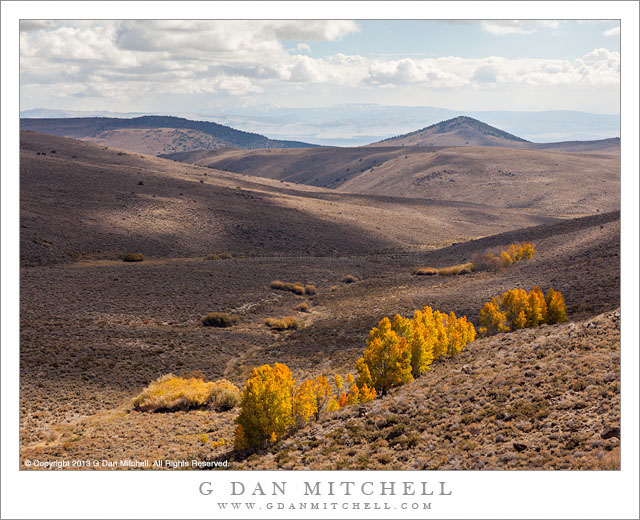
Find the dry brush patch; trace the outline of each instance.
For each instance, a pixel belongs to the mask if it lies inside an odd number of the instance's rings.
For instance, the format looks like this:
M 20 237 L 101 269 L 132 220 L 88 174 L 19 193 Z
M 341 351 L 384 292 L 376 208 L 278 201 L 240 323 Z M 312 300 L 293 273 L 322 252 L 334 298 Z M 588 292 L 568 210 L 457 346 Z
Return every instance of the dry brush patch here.
M 298 319 L 292 316 L 288 316 L 283 318 L 269 318 L 265 320 L 265 324 L 275 330 L 281 331 L 288 330 L 296 330 L 300 327 L 300 323 Z
M 184 378 L 169 374 L 159 378 L 142 391 L 132 402 L 134 409 L 147 412 L 169 412 L 181 410 L 202 409 L 207 408 L 222 411 L 230 410 L 238 404 L 240 395 L 239 389 L 227 380 L 219 380 L 215 382 L 206 382 L 201 378 Z
M 128 253 L 130 254 L 125 254 L 121 259 L 125 262 L 142 262 L 144 259 L 144 255 L 141 253 Z
M 210 312 L 201 318 L 202 325 L 206 326 L 222 328 L 230 327 L 239 321 L 239 318 L 236 316 L 232 316 L 228 314 L 219 312 Z

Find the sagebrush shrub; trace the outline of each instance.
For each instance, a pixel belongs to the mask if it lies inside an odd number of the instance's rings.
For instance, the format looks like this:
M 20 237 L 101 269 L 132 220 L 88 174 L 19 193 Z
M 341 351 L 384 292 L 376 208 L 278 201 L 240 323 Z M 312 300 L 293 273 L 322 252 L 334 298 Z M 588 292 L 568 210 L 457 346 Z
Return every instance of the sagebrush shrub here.
M 300 325 L 299 321 L 295 317 L 291 316 L 288 316 L 280 319 L 276 318 L 270 318 L 264 321 L 270 327 L 275 330 L 281 330 L 298 329 Z
M 228 315 L 229 314 L 218 312 L 210 312 L 201 319 L 203 326 L 208 326 L 224 328 L 225 327 L 230 327 L 239 320 L 237 317 Z
M 284 282 L 277 280 L 270 283 L 270 288 L 277 290 L 289 291 L 299 295 L 305 294 L 305 286 L 299 282 L 292 283 L 290 282 Z M 312 285 L 308 287 L 313 287 Z
M 141 253 L 128 253 L 130 254 L 125 254 L 123 257 L 123 261 L 128 262 L 140 262 L 144 260 L 144 255 Z

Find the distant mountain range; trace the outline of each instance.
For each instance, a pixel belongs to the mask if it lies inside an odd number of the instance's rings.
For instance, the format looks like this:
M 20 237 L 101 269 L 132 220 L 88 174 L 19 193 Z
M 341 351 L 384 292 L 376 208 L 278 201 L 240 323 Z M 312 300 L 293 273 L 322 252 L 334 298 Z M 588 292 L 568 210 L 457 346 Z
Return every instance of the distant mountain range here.
M 547 142 L 597 140 L 620 136 L 620 116 L 615 114 L 595 114 L 583 112 L 562 110 L 533 112 L 521 111 L 475 111 L 455 110 L 425 106 L 411 107 L 368 104 L 348 104 L 316 108 L 292 108 L 261 104 L 242 107 L 230 107 L 204 110 L 200 113 L 179 112 L 168 114 L 193 120 L 210 121 L 245 131 L 258 133 L 271 139 L 303 141 L 320 145 L 335 146 L 360 146 L 407 133 L 458 116 L 467 116 L 481 121 L 532 142 Z M 130 118 L 145 115 L 163 115 L 155 113 L 133 113 L 98 111 L 72 111 L 41 109 L 21 111 L 21 117 L 38 118 L 87 117 L 101 116 Z
M 29 130 L 52 135 L 75 138 L 144 153 L 156 154 L 203 149 L 236 148 L 249 149 L 289 148 L 312 147 L 316 145 L 295 141 L 273 140 L 259 134 L 241 131 L 212 122 L 192 120 L 169 116 L 143 116 L 132 118 L 117 118 L 95 117 L 73 118 L 21 118 L 21 130 Z

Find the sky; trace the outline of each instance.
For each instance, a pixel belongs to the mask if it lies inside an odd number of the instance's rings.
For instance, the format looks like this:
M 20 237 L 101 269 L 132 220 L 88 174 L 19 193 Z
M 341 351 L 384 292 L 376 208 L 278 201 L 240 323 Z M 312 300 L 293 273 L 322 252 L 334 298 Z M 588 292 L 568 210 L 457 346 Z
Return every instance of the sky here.
M 515 110 L 519 111 L 574 110 L 603 114 L 619 114 L 620 62 L 620 21 L 524 20 L 451 21 L 415 20 L 168 20 L 54 21 L 22 20 L 20 27 L 20 109 L 91 110 L 206 113 L 216 109 L 259 106 L 318 107 L 360 103 L 400 106 L 429 106 L 463 110 Z

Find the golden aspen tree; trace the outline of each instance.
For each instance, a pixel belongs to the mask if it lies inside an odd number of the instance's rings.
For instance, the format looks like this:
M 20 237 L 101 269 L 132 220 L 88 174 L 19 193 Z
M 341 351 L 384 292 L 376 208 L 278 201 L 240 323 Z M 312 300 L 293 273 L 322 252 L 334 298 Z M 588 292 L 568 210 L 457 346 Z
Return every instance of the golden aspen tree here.
M 396 315 L 392 323 L 392 330 L 407 341 L 411 352 L 411 364 L 413 377 L 416 377 L 427 370 L 428 366 L 432 359 L 429 357 L 431 352 L 430 346 L 426 344 L 424 326 L 420 319 L 421 315 L 410 320 L 406 318 Z
M 521 329 L 526 327 L 527 320 L 527 316 L 529 313 L 528 294 L 525 290 L 516 288 L 502 294 L 502 298 L 501 305 L 506 315 L 511 330 Z
M 507 321 L 507 316 L 501 309 L 498 299 L 494 297 L 491 301 L 485 303 L 480 313 L 478 321 L 480 325 L 480 333 L 484 335 L 491 335 L 508 331 L 510 330 Z
M 333 391 L 325 376 L 321 375 L 313 379 L 312 384 L 312 390 L 316 404 L 315 418 L 318 420 L 321 413 L 328 409 L 328 405 L 333 398 Z
M 437 310 L 433 312 L 433 320 L 435 332 L 434 346 L 433 349 L 433 356 L 434 360 L 445 354 L 448 350 L 447 320 L 448 319 L 447 315 Z
M 343 389 L 343 382 L 342 377 L 338 374 L 337 373 L 334 377 L 334 383 L 337 390 L 339 391 Z
M 236 449 L 259 448 L 276 441 L 285 434 L 294 425 L 293 408 L 294 380 L 288 366 L 276 362 L 273 366 L 265 365 L 254 369 L 243 390 L 240 403 L 240 414 L 236 420 L 238 427 L 236 431 L 235 442 Z
M 397 335 L 391 328 L 391 321 L 385 317 L 380 322 L 378 326 L 372 329 L 363 358 L 364 363 L 360 362 L 360 367 L 367 366 L 368 376 L 371 380 L 373 387 L 381 392 L 384 397 L 390 388 L 412 381 L 411 368 L 411 351 L 405 339 Z M 361 373 L 359 369 L 359 374 L 362 378 L 362 382 L 366 383 L 366 373 Z
M 346 392 L 344 391 L 343 391 L 338 398 L 337 403 L 339 408 L 342 408 L 349 405 L 349 400 Z
M 544 294 L 539 286 L 537 286 L 529 292 L 528 299 L 529 314 L 527 318 L 527 327 L 537 327 L 540 323 L 545 323 L 547 316 L 547 306 Z
M 309 421 L 312 416 L 316 415 L 318 411 L 317 406 L 316 396 L 314 392 L 314 385 L 312 380 L 305 380 L 295 388 L 292 405 L 292 411 L 296 427 L 300 427 Z
M 565 302 L 561 293 L 550 288 L 547 293 L 545 299 L 547 306 L 547 316 L 546 323 L 551 324 L 567 322 Z

